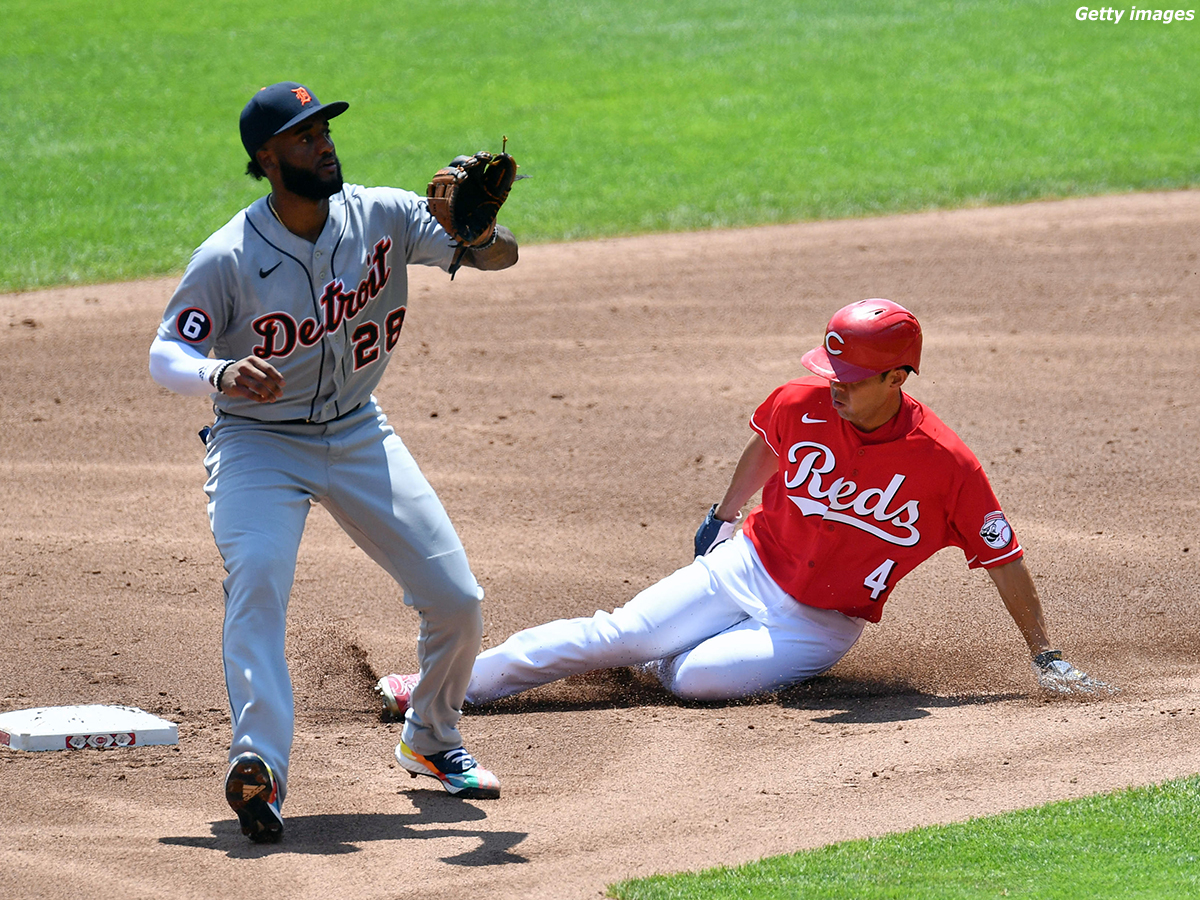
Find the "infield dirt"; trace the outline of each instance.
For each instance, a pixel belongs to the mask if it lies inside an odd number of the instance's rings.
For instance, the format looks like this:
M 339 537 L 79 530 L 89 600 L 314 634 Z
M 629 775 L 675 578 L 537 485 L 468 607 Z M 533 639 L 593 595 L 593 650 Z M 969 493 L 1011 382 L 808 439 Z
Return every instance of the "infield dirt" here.
M 885 296 L 912 308 L 925 328 L 923 372 L 908 385 L 976 450 L 1027 552 L 1055 640 L 1075 663 L 1122 689 L 1101 702 L 1052 702 L 1035 693 L 1023 644 L 986 576 L 944 550 L 897 588 L 884 617 L 826 677 L 754 703 L 680 704 L 623 669 L 575 679 L 466 714 L 467 746 L 503 780 L 500 801 L 458 801 L 399 770 L 391 757 L 400 726 L 383 720 L 370 686 L 380 673 L 414 670 L 417 621 L 390 581 L 319 508 L 311 513 L 291 602 L 289 639 L 298 716 L 283 843 L 259 848 L 241 836 L 222 795 L 229 722 L 220 657 L 223 571 L 206 524 L 199 428 L 211 419 L 207 401 L 170 395 L 147 376 L 147 347 L 177 278 L 0 296 L 0 586 L 3 614 L 0 711 L 80 702 L 132 704 L 180 723 L 177 748 L 31 753 L 0 749 L 0 895 L 59 899 L 100 892 L 122 897 L 595 898 L 618 879 L 728 863 L 1200 772 L 1200 675 L 1195 608 L 1200 582 L 1200 421 L 1196 388 L 1200 357 L 1200 192 L 1177 192 L 524 248 L 520 264 L 503 273 L 412 271 L 409 317 L 378 397 L 450 511 L 485 590 L 486 645 L 549 618 L 610 609 L 689 560 L 693 529 L 723 489 L 748 435 L 747 417 L 772 388 L 795 375 L 833 310 L 858 298 Z

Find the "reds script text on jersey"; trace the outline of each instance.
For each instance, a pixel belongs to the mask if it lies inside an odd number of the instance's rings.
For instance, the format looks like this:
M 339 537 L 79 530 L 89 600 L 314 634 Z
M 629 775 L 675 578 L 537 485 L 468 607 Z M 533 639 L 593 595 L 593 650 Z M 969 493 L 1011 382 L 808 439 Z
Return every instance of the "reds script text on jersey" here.
M 393 188 L 347 185 L 329 202 L 329 217 L 315 245 L 289 232 L 273 215 L 264 196 L 240 213 L 197 248 L 158 328 L 160 338 L 185 342 L 206 356 L 211 349 L 218 358 L 239 359 L 252 355 L 272 363 L 288 383 L 282 398 L 270 404 L 218 394 L 214 402 L 221 412 L 267 421 L 307 420 L 317 422 L 332 420 L 366 403 L 379 381 L 403 325 L 407 301 L 407 264 L 432 264 L 447 269 L 454 249 L 417 194 Z
M 976 457 L 962 441 L 924 405 L 903 393 L 899 415 L 877 430 L 866 434 L 843 420 L 833 408 L 826 380 L 802 377 L 777 388 L 753 414 L 750 423 L 779 457 L 779 468 L 763 488 L 763 504 L 750 514 L 744 527 L 768 573 L 786 592 L 806 604 L 877 622 L 893 586 L 926 558 L 946 546 L 963 549 L 970 567 L 992 567 L 1019 559 L 1024 554 Z

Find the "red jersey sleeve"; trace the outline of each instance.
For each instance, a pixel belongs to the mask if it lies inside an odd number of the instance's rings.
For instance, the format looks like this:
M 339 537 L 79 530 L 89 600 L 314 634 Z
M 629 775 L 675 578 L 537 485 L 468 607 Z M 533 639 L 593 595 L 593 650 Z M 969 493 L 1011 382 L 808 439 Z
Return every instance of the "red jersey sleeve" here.
M 781 394 L 792 385 L 789 383 L 776 388 L 759 406 L 752 416 L 749 423 L 752 429 L 761 435 L 776 455 L 780 455 L 782 438 L 778 421 L 776 415 L 777 408 L 781 401 Z
M 969 568 L 990 568 L 1022 558 L 1023 551 L 981 466 L 975 460 L 973 468 L 966 470 L 961 488 L 950 509 L 949 526 L 955 545 L 963 549 Z

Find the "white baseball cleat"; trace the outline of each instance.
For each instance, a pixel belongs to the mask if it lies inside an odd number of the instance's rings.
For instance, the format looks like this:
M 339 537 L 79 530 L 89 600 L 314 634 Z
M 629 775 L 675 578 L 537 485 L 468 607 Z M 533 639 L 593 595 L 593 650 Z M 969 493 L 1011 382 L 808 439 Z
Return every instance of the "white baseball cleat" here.
M 1049 650 L 1038 654 L 1032 661 L 1032 668 L 1038 683 L 1044 690 L 1063 695 L 1093 695 L 1101 693 L 1116 693 L 1116 688 L 1101 680 L 1092 678 L 1065 659 L 1059 650 Z
M 375 689 L 381 696 L 386 709 L 393 717 L 402 718 L 405 714 L 409 707 L 411 694 L 419 682 L 419 674 L 389 674 L 382 677 L 377 683 Z

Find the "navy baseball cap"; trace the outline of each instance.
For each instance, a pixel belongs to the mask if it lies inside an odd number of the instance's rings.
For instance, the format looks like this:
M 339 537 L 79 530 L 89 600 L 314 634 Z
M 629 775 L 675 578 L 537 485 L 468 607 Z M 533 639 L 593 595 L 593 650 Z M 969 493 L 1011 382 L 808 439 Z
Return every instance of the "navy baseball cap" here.
M 240 117 L 240 131 L 242 142 L 251 159 L 255 159 L 255 154 L 272 137 L 319 113 L 328 120 L 348 110 L 348 103 L 339 101 L 323 105 L 308 88 L 296 82 L 281 82 L 258 90 L 244 108 Z

